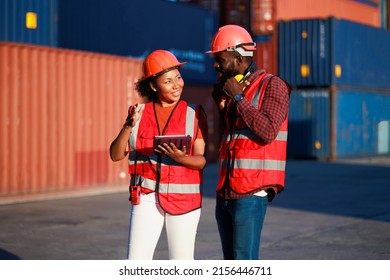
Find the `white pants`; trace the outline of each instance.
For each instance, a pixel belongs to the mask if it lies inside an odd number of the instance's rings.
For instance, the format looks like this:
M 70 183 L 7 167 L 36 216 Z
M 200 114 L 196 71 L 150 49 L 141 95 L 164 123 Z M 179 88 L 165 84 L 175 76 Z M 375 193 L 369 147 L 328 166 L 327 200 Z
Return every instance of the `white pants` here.
M 140 204 L 132 206 L 130 217 L 128 247 L 128 259 L 137 260 L 152 260 L 152 259 L 165 222 L 170 260 L 177 259 L 186 260 L 190 260 L 194 259 L 195 238 L 200 217 L 201 208 L 182 215 L 171 215 L 165 212 L 160 206 L 157 201 L 155 192 L 146 195 L 142 195 Z

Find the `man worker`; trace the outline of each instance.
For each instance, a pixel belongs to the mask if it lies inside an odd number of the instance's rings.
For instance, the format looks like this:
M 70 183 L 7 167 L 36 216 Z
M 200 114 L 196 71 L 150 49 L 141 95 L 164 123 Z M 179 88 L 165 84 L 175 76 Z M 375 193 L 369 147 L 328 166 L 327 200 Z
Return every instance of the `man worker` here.
M 224 124 L 224 130 L 220 144 L 219 167 L 219 179 L 216 189 L 216 205 L 215 212 L 223 252 L 224 260 L 248 260 L 259 259 L 261 233 L 268 204 L 284 189 L 285 179 L 288 112 L 289 107 L 290 87 L 284 80 L 263 70 L 259 69 L 253 59 L 253 53 L 257 48 L 247 30 L 237 25 L 227 25 L 219 28 L 212 41 L 211 48 L 207 53 L 213 55 L 215 68 L 218 78 L 213 90 L 212 96 L 217 106 Z

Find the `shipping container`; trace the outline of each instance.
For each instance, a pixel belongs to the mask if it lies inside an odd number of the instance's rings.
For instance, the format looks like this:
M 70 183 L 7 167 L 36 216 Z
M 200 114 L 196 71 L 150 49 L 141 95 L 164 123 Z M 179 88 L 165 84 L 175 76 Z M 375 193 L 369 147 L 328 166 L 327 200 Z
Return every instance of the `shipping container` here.
M 324 160 L 333 160 L 339 158 L 390 155 L 390 92 L 384 93 L 372 91 L 364 91 L 353 89 L 341 89 L 333 87 L 325 89 L 298 89 L 292 91 L 290 102 L 288 147 L 287 152 L 288 158 L 312 158 Z
M 382 21 L 382 14 L 383 6 L 380 2 L 384 0 L 328 0 L 324 1 L 304 0 L 252 0 L 252 14 L 251 18 L 253 35 L 268 35 L 277 29 L 277 23 L 280 21 L 285 21 L 305 19 L 322 18 L 334 17 L 354 22 L 379 28 L 383 26 Z
M 206 151 L 207 163 L 212 163 L 217 161 L 219 154 L 219 146 L 222 134 L 222 125 L 220 117 L 219 112 L 215 103 L 211 96 L 213 88 L 212 86 L 203 86 L 185 85 L 183 92 L 182 99 L 192 103 L 198 104 L 202 106 L 207 116 L 208 130 L 208 136 L 207 147 Z
M 385 17 L 386 17 L 384 21 L 383 19 L 384 24 L 385 24 L 387 29 L 390 29 L 390 0 L 383 0 L 383 6 L 385 7 L 384 9 Z
M 57 47 L 57 12 L 58 0 L 0 0 L 0 41 L 17 42 Z
M 37 194 L 73 190 L 83 190 L 95 186 L 108 187 L 118 184 L 128 184 L 127 161 L 113 162 L 109 159 L 108 149 L 111 142 L 116 136 L 126 116 L 127 109 L 130 104 L 146 102 L 136 93 L 134 84 L 142 75 L 142 60 L 95 53 L 35 46 L 31 45 L 0 42 L 0 196 Z M 212 86 L 186 86 L 182 96 L 184 100 L 202 105 L 207 115 L 209 132 L 206 156 L 209 163 L 216 161 L 221 133 L 219 115 L 210 95 Z
M 219 26 L 221 26 L 229 24 L 233 24 L 238 25 L 250 31 L 251 20 L 250 16 L 251 10 L 251 0 L 226 0 L 224 1 L 220 1 L 219 6 Z
M 389 6 L 390 0 L 380 0 L 381 2 L 381 27 L 384 29 L 389 29 L 389 23 L 388 25 L 389 20 L 389 16 L 388 18 L 389 12 Z
M 273 74 L 277 74 L 277 59 L 278 55 L 277 48 L 277 37 L 273 34 L 268 36 L 264 35 L 256 36 L 253 38 L 256 45 L 256 51 L 254 52 L 253 59 L 257 64 L 259 68 L 264 69 L 268 72 Z
M 128 184 L 127 161 L 112 163 L 109 157 L 109 146 L 119 131 L 126 116 L 129 104 L 143 101 L 134 91 L 134 83 L 142 74 L 142 60 L 130 59 L 117 56 L 22 44 L 0 42 L 0 192 L 0 196 L 35 194 L 87 188 L 93 186 L 109 187 L 114 184 Z
M 288 81 L 292 87 L 325 87 L 333 85 L 380 90 L 390 89 L 390 53 L 387 48 L 390 44 L 390 32 L 385 30 L 334 18 L 322 19 L 300 20 L 279 23 L 278 34 L 278 74 Z
M 325 159 L 330 158 L 331 154 L 331 102 L 330 91 L 325 89 L 308 89 L 306 90 L 296 90 L 292 91 L 290 98 L 288 130 L 289 128 L 287 154 L 288 158 L 306 158 Z
M 212 65 L 212 58 L 204 52 L 210 49 L 212 34 L 218 29 L 216 12 L 212 12 L 202 8 L 187 4 L 158 0 L 135 1 L 121 0 L 112 1 L 106 0 L 68 0 L 59 2 L 58 31 L 58 47 L 118 55 L 127 57 L 144 58 L 147 54 L 156 49 L 165 49 L 174 53 L 180 61 L 184 61 L 188 63 L 182 67 L 182 74 L 187 83 L 198 84 L 209 84 L 214 82 L 216 75 Z
M 255 35 L 268 35 L 273 34 L 277 26 L 276 25 L 275 13 L 276 13 L 276 1 L 272 0 L 252 0 L 251 3 L 252 8 L 251 21 L 251 33 Z

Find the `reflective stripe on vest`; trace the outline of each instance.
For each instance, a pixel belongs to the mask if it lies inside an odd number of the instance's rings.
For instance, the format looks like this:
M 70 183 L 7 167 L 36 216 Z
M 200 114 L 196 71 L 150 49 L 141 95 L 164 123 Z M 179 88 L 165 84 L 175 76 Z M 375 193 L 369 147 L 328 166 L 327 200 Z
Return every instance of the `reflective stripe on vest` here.
M 253 98 L 252 99 L 252 104 L 255 108 L 259 107 L 259 103 L 261 100 L 260 101 L 261 93 L 261 89 L 263 86 L 272 76 L 271 74 L 265 74 L 265 76 L 261 81 L 258 87 L 258 88 L 255 92 L 255 94 Z
M 190 179 L 186 176 L 180 177 L 178 179 L 181 183 L 172 183 L 167 175 L 166 177 L 161 178 L 159 184 L 159 192 L 164 193 L 170 192 L 173 193 L 199 193 L 200 189 L 199 183 L 186 183 Z M 152 174 L 156 171 L 151 169 L 151 166 L 157 166 L 157 155 L 152 155 L 150 156 L 141 156 L 137 158 L 137 164 L 140 169 L 142 167 L 144 173 L 148 175 Z M 139 175 L 138 181 L 142 187 L 146 188 L 152 191 L 156 191 L 156 180 L 146 178 L 146 177 Z M 162 159 L 161 168 L 163 171 L 167 168 L 171 168 L 172 165 L 178 165 L 175 161 L 165 155 Z M 135 165 L 135 161 L 130 159 L 129 163 Z
M 193 139 L 195 130 L 194 127 L 196 111 L 196 106 L 193 104 L 188 104 L 189 109 L 188 107 L 186 114 L 186 130 L 185 135 L 190 135 Z
M 251 130 L 247 129 L 243 129 L 239 131 L 239 134 L 229 135 L 231 134 L 224 134 L 224 141 L 229 141 L 232 139 L 245 139 L 256 140 L 257 138 L 257 137 Z M 275 139 L 275 140 L 282 141 L 287 141 L 288 132 L 286 131 L 280 131 Z
M 198 185 L 190 184 L 168 184 L 160 183 L 159 186 L 159 193 L 172 193 L 193 194 L 198 194 L 199 192 L 199 187 Z M 142 186 L 143 187 L 153 191 L 155 191 L 156 181 L 148 179 L 142 179 L 144 180 Z
M 284 171 L 286 166 L 286 161 L 274 160 L 267 160 L 247 159 L 238 159 L 234 160 L 234 168 L 247 169 L 256 169 L 273 170 Z M 223 168 L 227 168 L 227 160 L 225 159 L 226 160 L 221 160 L 221 165 Z

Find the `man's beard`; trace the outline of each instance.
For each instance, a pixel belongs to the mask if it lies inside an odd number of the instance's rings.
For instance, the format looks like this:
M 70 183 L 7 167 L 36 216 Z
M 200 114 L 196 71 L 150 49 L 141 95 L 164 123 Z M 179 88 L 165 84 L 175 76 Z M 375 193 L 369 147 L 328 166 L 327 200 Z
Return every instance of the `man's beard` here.
M 237 75 L 238 74 L 240 73 L 235 69 L 233 67 L 229 67 L 225 69 L 224 68 L 222 74 L 220 78 L 220 83 L 223 84 L 227 81 L 226 80 Z

